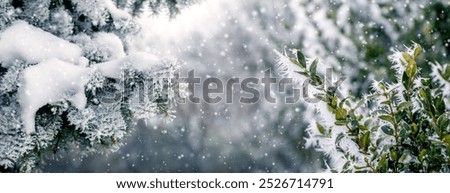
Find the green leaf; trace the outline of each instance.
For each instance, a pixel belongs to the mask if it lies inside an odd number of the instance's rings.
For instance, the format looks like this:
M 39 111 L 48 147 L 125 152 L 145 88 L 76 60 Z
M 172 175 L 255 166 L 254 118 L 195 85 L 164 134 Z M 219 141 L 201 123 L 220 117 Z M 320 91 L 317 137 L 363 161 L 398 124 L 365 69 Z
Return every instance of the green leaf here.
M 316 74 L 313 73 L 311 76 L 311 80 L 312 80 L 311 84 L 314 86 L 317 86 L 322 85 L 323 81 L 322 81 L 321 77 Z
M 398 157 L 398 152 L 396 150 L 392 149 L 390 151 L 390 156 L 393 161 L 397 161 Z
M 316 72 L 318 61 L 317 57 L 312 63 L 310 67 L 310 70 L 309 71 L 313 74 L 317 73 Z
M 389 100 L 387 100 L 382 102 L 379 104 L 390 105 L 391 103 L 391 101 Z
M 430 84 L 430 78 L 421 78 L 420 80 L 422 84 L 422 85 L 427 87 L 430 86 L 431 82 Z
M 450 80 L 450 65 L 446 64 L 445 67 L 446 65 L 445 70 L 445 74 L 447 75 L 447 79 L 445 80 Z
M 417 65 L 415 61 L 414 61 L 410 63 L 409 62 L 406 68 L 406 73 L 408 77 L 412 79 L 416 75 L 417 71 Z
M 438 71 L 440 75 L 441 75 L 444 80 L 446 80 L 450 81 L 450 65 L 446 64 L 446 66 L 445 64 L 442 70 L 438 68 Z
M 405 88 L 409 89 L 410 85 L 410 80 L 407 75 L 405 71 L 402 75 L 402 83 Z
M 372 119 L 368 119 L 364 122 L 364 126 L 368 128 L 372 122 Z
M 405 52 L 402 52 L 402 55 L 405 60 L 407 63 L 408 64 L 409 64 L 414 61 L 414 60 L 411 55 Z
M 445 135 L 442 139 L 442 141 L 448 145 L 450 145 L 450 134 Z
M 362 131 L 366 131 L 368 128 L 366 126 L 362 125 L 358 125 L 358 128 Z
M 405 122 L 406 121 L 402 121 L 403 124 L 401 125 L 404 127 L 400 127 L 398 134 L 400 138 L 407 138 L 413 136 L 417 136 L 418 132 L 421 129 L 414 123 L 410 124 Z
M 404 102 L 403 102 L 399 104 L 397 108 L 398 108 L 399 111 L 403 111 L 407 109 L 412 106 L 412 102 L 408 101 Z
M 414 57 L 417 57 L 422 53 L 422 49 L 420 45 L 417 45 L 414 51 Z
M 339 133 L 335 140 L 335 143 L 338 148 L 339 146 L 340 141 L 346 136 L 342 133 Z
M 325 129 L 322 125 L 317 122 L 316 123 L 317 127 L 320 133 L 323 135 L 325 134 Z
M 446 79 L 447 81 L 448 77 L 445 72 L 444 72 L 440 69 L 438 69 L 439 74 L 440 74 L 445 81 Z
M 403 161 L 407 160 L 407 158 L 411 157 L 410 152 L 408 151 L 407 151 L 403 152 L 403 153 L 399 160 L 401 162 L 405 162 Z
M 446 109 L 445 104 L 443 99 L 442 94 L 438 94 L 434 99 L 433 102 L 434 100 L 435 110 L 437 111 L 436 114 L 440 114 L 445 112 Z
M 444 131 L 449 131 L 450 121 L 449 117 L 450 115 L 447 113 L 445 114 L 440 115 L 438 119 L 437 120 L 438 127 L 442 128 L 440 129 Z
M 337 96 L 334 96 L 331 103 L 332 108 L 336 108 L 337 106 L 338 99 Z
M 432 108 L 431 93 L 428 92 L 431 92 L 427 89 L 421 88 L 419 90 L 419 95 L 422 103 L 424 107 L 422 107 L 426 110 L 430 110 Z
M 419 96 L 425 99 L 427 98 L 427 95 L 425 91 L 423 91 L 425 90 L 421 88 L 419 91 Z
M 411 55 L 405 52 L 402 52 L 402 55 L 406 62 L 407 62 L 406 67 L 406 73 L 409 78 L 412 79 L 415 75 L 417 71 L 417 66 L 416 62 Z
M 336 120 L 345 120 L 347 115 L 347 110 L 340 108 L 341 109 L 337 109 L 336 112 L 335 116 Z
M 297 62 L 299 61 L 294 58 L 290 58 L 290 61 L 298 66 L 300 66 L 299 62 Z
M 295 72 L 304 76 L 309 76 L 307 72 L 297 71 L 295 71 Z
M 382 126 L 381 129 L 385 134 L 392 136 L 394 135 L 394 131 L 391 127 L 387 126 Z
M 381 119 L 389 122 L 393 125 L 395 125 L 395 121 L 394 117 L 393 117 L 390 115 L 380 115 L 379 118 Z
M 399 120 L 401 121 L 397 124 L 406 130 L 409 130 L 407 131 L 411 130 L 411 124 L 407 123 L 406 120 Z
M 336 122 L 335 120 L 335 125 L 340 126 L 344 126 L 348 124 L 349 122 L 350 124 L 350 120 L 337 120 Z
M 348 117 L 350 117 L 352 119 L 356 120 L 357 118 L 354 112 L 355 111 L 349 111 L 348 113 Z
M 350 166 L 350 161 L 348 161 L 344 164 L 343 169 L 344 170 L 345 170 L 349 168 Z
M 423 150 L 421 150 L 418 157 L 420 162 L 423 162 L 424 158 L 427 156 L 427 152 L 424 148 Z
M 386 165 L 387 167 L 387 158 L 386 154 L 383 154 L 377 165 L 377 170 L 382 170 L 380 169 L 385 168 Z
M 299 50 L 297 50 L 297 59 L 299 64 L 302 68 L 306 68 L 306 59 L 303 53 Z
M 367 151 L 368 148 L 370 144 L 370 132 L 366 132 L 361 138 L 360 141 L 359 146 L 360 144 L 360 147 L 366 151 Z

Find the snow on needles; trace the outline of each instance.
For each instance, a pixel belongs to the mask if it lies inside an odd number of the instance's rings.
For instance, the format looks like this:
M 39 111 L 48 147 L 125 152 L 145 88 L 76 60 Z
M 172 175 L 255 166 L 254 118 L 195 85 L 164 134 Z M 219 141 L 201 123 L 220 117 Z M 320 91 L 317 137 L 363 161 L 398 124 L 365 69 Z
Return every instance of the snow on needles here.
M 17 21 L 0 34 L 0 61 L 3 67 L 8 67 L 17 59 L 25 61 L 29 63 L 38 63 L 50 58 L 57 58 L 66 62 L 77 63 L 81 56 L 82 52 L 81 48 L 71 43 L 57 37 L 51 34 L 33 26 L 23 21 Z
M 101 45 L 105 46 L 111 55 L 112 60 L 104 63 L 99 63 L 88 67 L 88 60 L 82 56 L 82 49 L 78 46 L 33 26 L 23 21 L 17 21 L 0 34 L 0 61 L 3 67 L 8 68 L 15 64 L 15 60 L 22 60 L 32 65 L 24 70 L 21 76 L 20 85 L 18 92 L 19 103 L 21 107 L 21 113 L 24 129 L 27 133 L 31 133 L 35 132 L 35 119 L 36 113 L 39 109 L 47 104 L 58 102 L 68 101 L 73 106 L 79 109 L 85 109 L 87 99 L 84 90 L 85 86 L 89 81 L 93 72 L 98 72 L 104 76 L 112 78 L 119 78 L 123 70 L 128 67 L 140 71 L 147 71 L 158 70 L 154 64 L 159 64 L 161 61 L 158 56 L 145 53 L 133 53 L 127 56 L 121 47 L 122 43 L 118 38 L 110 34 L 102 33 L 95 36 L 95 39 L 101 40 L 105 40 Z
M 92 40 L 101 50 L 105 50 L 105 53 L 108 53 L 109 55 L 108 59 L 111 60 L 118 59 L 126 56 L 126 54 L 124 50 L 124 46 L 121 40 L 115 35 L 111 33 L 100 32 L 95 34 L 93 39 Z
M 130 67 L 139 71 L 147 71 L 156 70 L 154 66 L 150 64 L 157 64 L 161 62 L 160 58 L 155 55 L 142 52 L 136 52 L 138 53 L 133 53 L 125 57 L 111 61 L 103 63 L 97 64 L 96 66 L 103 75 L 108 77 L 115 78 L 119 78 L 121 75 L 124 69 Z
M 22 116 L 24 123 L 25 130 L 28 134 L 34 131 L 35 119 L 35 114 L 39 109 L 47 104 L 66 100 L 70 101 L 72 105 L 79 109 L 83 109 L 86 104 L 86 97 L 84 94 L 84 85 L 88 82 L 90 69 L 78 66 L 56 59 L 50 59 L 36 65 L 26 68 L 23 73 L 22 86 L 19 91 L 19 100 L 22 107 Z
M 105 5 L 105 7 L 111 15 L 114 21 L 114 24 L 117 29 L 121 27 L 119 26 L 123 26 L 127 24 L 131 21 L 132 16 L 125 11 L 118 9 L 111 0 L 104 0 L 103 2 Z

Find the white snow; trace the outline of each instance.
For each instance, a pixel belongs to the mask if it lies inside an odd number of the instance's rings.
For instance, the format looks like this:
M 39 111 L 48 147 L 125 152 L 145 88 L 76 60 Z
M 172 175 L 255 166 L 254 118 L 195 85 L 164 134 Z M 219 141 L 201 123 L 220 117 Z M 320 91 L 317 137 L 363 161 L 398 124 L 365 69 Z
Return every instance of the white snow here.
M 161 66 L 157 65 L 161 63 L 161 58 L 155 55 L 142 52 L 136 52 L 138 53 L 133 53 L 125 57 L 115 60 L 103 63 L 96 64 L 96 66 L 102 75 L 112 78 L 119 78 L 121 75 L 124 69 L 128 69 L 130 68 L 135 69 L 139 71 L 148 71 L 157 70 L 156 68 Z
M 30 64 L 37 64 L 26 68 L 23 72 L 18 93 L 18 99 L 22 109 L 22 117 L 25 131 L 32 134 L 35 130 L 35 114 L 39 109 L 47 104 L 64 101 L 69 101 L 71 105 L 79 109 L 83 109 L 86 104 L 86 97 L 84 93 L 84 87 L 87 83 L 91 72 L 97 70 L 105 76 L 113 78 L 119 78 L 124 68 L 131 68 L 140 71 L 146 71 L 157 70 L 157 65 L 161 63 L 160 58 L 154 55 L 141 52 L 132 54 L 126 56 L 122 42 L 116 35 L 108 33 L 98 33 L 94 35 L 93 41 L 108 52 L 112 61 L 97 64 L 92 68 L 87 67 L 88 63 L 87 59 L 82 56 L 82 49 L 78 46 L 33 26 L 23 21 L 17 21 L 0 34 L 0 61 L 4 67 L 8 67 L 17 59 L 23 60 Z M 121 17 L 125 16 L 110 6 L 108 9 Z
M 111 0 L 104 0 L 103 2 L 107 11 L 110 13 L 112 18 L 113 18 L 115 26 L 117 29 L 119 28 L 125 24 L 126 25 L 132 18 L 132 16 L 125 11 L 117 8 Z
M 100 49 L 105 50 L 107 51 L 110 57 L 108 59 L 114 60 L 115 59 L 121 58 L 126 56 L 124 49 L 124 47 L 122 41 L 115 34 L 109 33 L 99 32 L 94 35 L 93 41 Z
M 78 46 L 55 36 L 31 25 L 23 21 L 17 21 L 0 34 L 0 61 L 3 67 L 9 67 L 14 60 L 18 59 L 23 60 L 29 63 L 38 63 L 50 58 L 57 58 L 61 60 L 73 63 L 77 63 L 81 57 L 83 51 Z
M 98 64 L 92 68 L 88 68 L 83 66 L 78 66 L 55 58 L 46 60 L 36 65 L 26 68 L 23 73 L 21 83 L 22 86 L 19 89 L 19 100 L 22 110 L 22 117 L 24 124 L 25 132 L 30 133 L 35 132 L 35 114 L 39 109 L 47 104 L 63 101 L 70 101 L 71 105 L 79 109 L 84 109 L 87 100 L 84 91 L 84 87 L 89 80 L 90 73 L 97 70 L 105 76 L 113 78 L 119 78 L 123 69 L 130 67 L 139 71 L 147 71 L 156 70 L 156 65 L 160 64 L 160 60 L 157 56 L 145 53 L 136 53 L 125 57 L 108 62 Z
M 125 11 L 118 9 L 111 0 L 104 0 L 104 3 L 105 7 L 111 15 L 112 16 L 114 20 L 121 19 L 131 19 L 131 15 L 129 14 Z
M 446 97 L 450 97 L 450 82 L 446 80 L 440 75 L 439 71 L 444 71 L 445 73 L 443 65 L 440 64 L 436 62 L 433 66 L 432 64 L 432 71 L 431 75 L 433 79 L 433 81 L 437 82 L 442 88 L 443 96 Z M 450 106 L 450 100 L 444 100 L 445 104 Z
M 39 109 L 47 104 L 66 100 L 70 101 L 72 105 L 79 109 L 83 109 L 87 100 L 84 94 L 84 85 L 88 82 L 90 69 L 83 67 L 74 65 L 58 59 L 50 59 L 30 67 L 26 68 L 23 73 L 22 82 L 22 86 L 19 90 L 19 100 L 22 110 L 22 119 L 23 117 L 25 131 L 28 133 L 34 132 L 35 120 L 35 114 Z

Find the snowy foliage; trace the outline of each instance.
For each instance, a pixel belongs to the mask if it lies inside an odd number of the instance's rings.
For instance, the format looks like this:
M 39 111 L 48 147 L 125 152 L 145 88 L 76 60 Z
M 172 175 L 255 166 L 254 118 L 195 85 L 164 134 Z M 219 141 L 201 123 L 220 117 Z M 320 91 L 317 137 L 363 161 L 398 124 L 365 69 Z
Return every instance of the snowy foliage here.
M 129 46 L 130 50 L 151 50 L 164 55 L 169 54 L 186 61 L 182 68 L 189 70 L 194 68 L 200 77 L 214 76 L 224 80 L 234 77 L 260 77 L 266 69 L 274 67 L 276 54 L 273 49 L 282 51 L 292 47 L 299 48 L 307 55 L 320 57 L 321 65 L 317 70 L 322 73 L 327 69 L 324 65 L 332 67 L 334 72 L 348 76 L 341 89 L 354 91 L 356 96 L 360 97 L 369 90 L 373 79 L 391 81 L 395 79 L 395 70 L 389 70 L 392 65 L 387 56 L 395 49 L 402 50 L 403 44 L 408 44 L 413 40 L 429 51 L 425 56 L 429 61 L 445 61 L 445 45 L 449 19 L 446 15 L 449 6 L 445 0 L 431 1 L 414 1 L 408 0 L 386 1 L 361 1 L 283 0 L 263 1 L 259 0 L 231 1 L 210 0 L 182 12 L 180 16 L 169 21 L 166 17 L 152 17 L 143 21 L 145 25 L 140 36 Z M 76 155 L 52 164 L 65 163 L 75 167 L 49 166 L 45 168 L 53 171 L 93 171 L 100 172 L 109 171 L 120 172 L 124 171 L 173 172 L 233 172 L 246 171 L 269 172 L 316 171 L 324 162 L 316 160 L 322 155 L 304 147 L 304 131 L 308 123 L 304 120 L 312 120 L 311 113 L 304 105 L 270 104 L 262 100 L 254 105 L 228 104 L 182 104 L 177 107 L 177 118 L 172 122 L 149 121 L 141 122 L 139 126 L 146 129 L 139 130 L 124 148 L 110 156 L 92 156 L 80 159 Z M 275 95 L 278 101 L 282 101 L 286 95 Z M 427 73 L 431 66 L 423 65 L 423 72 Z M 233 93 L 239 95 L 237 88 Z M 370 8 L 371 15 L 366 14 Z
M 136 22 L 137 10 L 131 10 L 130 5 L 140 2 L 145 4 L 149 1 L 113 1 L 109 0 L 81 1 L 21 0 L 17 1 L 3 0 L 0 3 L 0 123 L 0 171 L 24 172 L 35 171 L 37 166 L 49 156 L 76 147 L 84 154 L 91 153 L 106 153 L 117 151 L 124 139 L 134 127 L 136 119 L 144 118 L 162 114 L 166 117 L 170 117 L 170 108 L 176 99 L 179 86 L 177 82 L 172 80 L 179 67 L 178 61 L 148 53 L 134 53 L 127 50 L 127 42 L 140 28 Z M 152 89 L 155 98 L 142 98 L 141 88 Z M 176 1 L 171 4 L 157 1 L 169 7 L 179 5 Z M 142 100 L 136 102 L 129 99 L 137 97 Z M 123 2 L 127 6 L 118 6 Z M 181 4 L 189 4 L 186 0 Z
M 358 96 L 368 91 L 372 78 L 379 77 L 385 74 L 394 75 L 390 68 L 388 57 L 393 50 L 401 50 L 403 44 L 409 44 L 412 39 L 423 46 L 425 50 L 434 50 L 425 57 L 429 60 L 442 60 L 448 58 L 449 51 L 448 38 L 448 24 L 450 17 L 445 13 L 449 6 L 447 1 L 443 0 L 427 1 L 417 1 L 403 0 L 391 1 L 387 0 L 375 1 L 357 1 L 339 0 L 333 1 L 311 0 L 294 0 L 287 3 L 288 11 L 292 12 L 294 18 L 282 20 L 284 25 L 288 25 L 291 33 L 284 35 L 277 35 L 276 37 L 287 37 L 294 42 L 284 41 L 287 47 L 301 47 L 303 52 L 307 55 L 313 55 L 319 57 L 327 64 L 333 67 L 351 80 L 349 88 Z M 386 80 L 391 81 L 393 76 L 388 76 Z M 299 44 L 294 41 L 299 38 Z M 429 67 L 423 67 L 428 72 Z
M 10 63 L 14 62 L 16 60 L 21 60 L 33 64 L 45 61 L 46 59 L 55 58 L 68 62 L 77 63 L 81 55 L 81 50 L 79 47 L 53 35 L 38 28 L 34 27 L 23 21 L 17 21 L 7 28 L 1 33 L 0 46 L 0 55 L 2 64 L 2 67 L 8 68 Z
M 87 83 L 89 75 L 89 70 L 83 67 L 64 62 L 57 59 L 49 59 L 46 61 L 26 68 L 22 73 L 22 80 L 20 83 L 20 87 L 18 90 L 18 100 L 22 109 L 23 122 L 26 133 L 32 133 L 36 130 L 34 129 L 35 121 L 35 115 L 38 110 L 39 109 L 47 104 L 64 101 L 69 101 L 71 105 L 79 109 L 83 109 L 86 105 L 87 100 L 84 93 L 84 85 Z
M 432 66 L 432 73 L 433 81 L 434 81 L 439 84 L 438 85 L 443 87 L 443 96 L 446 97 L 450 97 L 450 65 L 442 65 L 438 63 L 437 63 L 433 65 Z
M 428 52 L 423 60 L 442 61 L 448 57 L 449 21 L 447 0 L 422 1 L 400 0 L 362 1 L 282 0 L 210 1 L 200 10 L 188 10 L 190 14 L 171 20 L 169 25 L 156 22 L 138 23 L 113 7 L 108 7 L 112 2 L 118 9 L 128 12 L 131 16 L 146 15 L 146 11 L 175 13 L 186 1 L 158 0 L 132 0 L 90 1 L 83 5 L 81 1 L 50 1 L 50 13 L 32 8 L 29 2 L 26 8 L 23 0 L 0 0 L 0 30 L 2 31 L 19 19 L 79 46 L 82 50 L 82 56 L 88 59 L 88 68 L 94 68 L 99 64 L 122 58 L 117 50 L 114 35 L 120 40 L 126 55 L 141 51 L 175 56 L 186 61 L 185 68 L 194 68 L 202 76 L 218 76 L 222 78 L 258 76 L 267 68 L 275 66 L 273 49 L 282 50 L 286 47 L 298 47 L 307 55 L 320 57 L 322 62 L 317 70 L 321 73 L 326 69 L 322 65 L 329 65 L 334 71 L 348 77 L 343 89 L 355 92 L 355 96 L 360 97 L 369 89 L 373 79 L 382 79 L 390 83 L 395 79 L 395 71 L 391 70 L 387 55 L 396 49 L 403 50 L 402 44 L 409 44 L 411 40 L 421 44 Z M 227 104 L 215 105 L 179 105 L 177 119 L 169 124 L 150 122 L 141 122 L 140 126 L 147 129 L 138 130 L 120 151 L 109 156 L 98 155 L 80 158 L 78 154 L 71 152 L 47 166 L 50 170 L 57 168 L 61 171 L 114 171 L 118 172 L 129 171 L 189 171 L 314 171 L 322 162 L 316 160 L 316 156 L 303 147 L 303 131 L 306 127 L 305 120 L 311 120 L 311 113 L 302 105 L 270 104 L 261 102 L 254 105 Z M 114 81 L 94 69 L 86 86 L 87 104 L 98 104 L 101 98 L 96 97 L 107 89 L 116 90 Z M 144 104 L 130 103 L 131 111 L 141 111 L 134 116 L 160 118 L 153 113 L 167 110 L 164 106 L 154 110 L 155 103 Z M 16 70 L 22 70 L 31 65 L 21 60 L 13 60 L 14 64 L 8 68 L 0 68 L 0 76 L 19 82 Z M 55 104 L 58 108 L 43 107 L 41 111 L 51 111 L 64 117 L 67 112 L 58 109 L 73 109 L 78 112 L 68 101 L 61 101 Z M 14 94 L 19 85 L 4 83 L 0 87 Z M 445 71 L 444 65 L 431 72 L 430 65 L 422 65 L 422 73 Z M 142 27 L 147 28 L 139 35 L 148 37 L 135 39 L 135 33 Z M 327 112 L 327 106 L 310 106 L 319 108 L 319 112 Z M 34 13 L 48 19 L 33 18 L 30 13 Z M 39 135 L 49 140 L 53 133 L 44 134 Z M 36 116 L 51 120 L 51 116 L 41 116 L 39 112 Z M 37 125 L 36 131 L 45 131 L 39 128 L 50 128 Z M 71 143 L 70 149 L 75 149 L 78 143 Z M 86 6 L 91 2 L 97 2 L 94 7 Z M 46 6 L 49 1 L 36 1 Z M 85 152 L 86 146 L 81 145 L 80 150 Z M 14 116 L 21 118 L 18 110 Z M 137 43 L 142 49 L 134 48 Z M 5 98 L 2 91 L 1 102 Z
M 448 162 L 450 158 L 450 116 L 448 103 L 450 99 L 444 95 L 449 92 L 447 85 L 450 72 L 445 72 L 449 65 L 430 64 L 433 69 L 438 69 L 439 73 L 434 73 L 431 77 L 421 77 L 421 67 L 428 64 L 418 63 L 422 48 L 416 44 L 413 48 L 409 48 L 404 52 L 395 52 L 391 57 L 392 69 L 396 71 L 396 83 L 390 84 L 383 81 L 375 81 L 372 85 L 372 92 L 358 101 L 352 96 L 344 98 L 338 97 L 336 90 L 331 93 L 329 87 L 338 87 L 339 85 L 320 84 L 315 87 L 322 92 L 314 95 L 322 101 L 317 104 L 321 120 L 311 122 L 308 131 L 307 145 L 313 147 L 318 151 L 322 152 L 329 158 L 327 162 L 328 170 L 335 172 L 449 172 Z M 283 71 L 298 67 L 302 70 L 293 72 L 314 80 L 316 76 L 321 80 L 325 80 L 313 70 L 306 68 L 306 62 L 310 67 L 313 62 L 301 58 L 289 60 L 287 56 L 281 55 L 279 61 Z M 298 52 L 296 56 L 302 56 L 302 52 Z M 282 72 L 286 75 L 290 73 Z

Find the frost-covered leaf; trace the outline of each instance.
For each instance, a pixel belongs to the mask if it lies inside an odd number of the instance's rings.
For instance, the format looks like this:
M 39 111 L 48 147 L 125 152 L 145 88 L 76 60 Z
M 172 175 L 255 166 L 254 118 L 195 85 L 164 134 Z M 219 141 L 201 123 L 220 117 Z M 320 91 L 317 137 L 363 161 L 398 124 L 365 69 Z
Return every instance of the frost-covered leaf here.
M 408 101 L 406 101 L 401 103 L 397 106 L 397 107 L 399 111 L 403 111 L 411 107 L 412 106 L 412 102 Z
M 318 63 L 318 59 L 314 59 L 314 60 L 311 64 L 309 71 L 313 74 L 316 74 L 316 71 Z
M 439 74 L 441 75 L 444 80 L 450 81 L 450 65 L 445 65 L 445 66 L 444 70 L 440 69 L 438 69 Z
M 380 104 L 386 105 L 390 105 L 392 103 L 391 100 L 388 100 L 380 102 Z
M 445 113 L 441 115 L 440 115 L 437 120 L 437 123 L 440 128 L 445 131 L 450 132 L 450 117 L 449 113 Z
M 404 59 L 407 63 L 408 64 L 415 63 L 414 59 L 410 54 L 406 52 L 402 52 L 402 55 Z
M 417 65 L 415 61 L 414 61 L 410 63 L 409 62 L 406 68 L 406 71 L 405 71 L 408 76 L 408 77 L 412 78 L 416 75 L 417 71 Z
M 299 50 L 297 50 L 297 57 L 298 65 L 303 68 L 306 69 L 306 59 L 303 53 Z
M 418 57 L 422 52 L 422 47 L 419 45 L 417 45 L 414 50 L 414 57 Z
M 337 122 L 336 120 L 334 124 L 338 126 L 344 126 L 348 124 L 349 122 L 350 124 L 350 120 L 337 120 Z
M 385 134 L 393 136 L 394 135 L 394 131 L 391 127 L 387 126 L 382 126 L 381 128 L 382 130 Z
M 395 121 L 394 117 L 393 117 L 390 115 L 381 115 L 378 117 L 382 120 L 383 120 L 387 121 L 393 125 L 395 125 Z
M 325 134 L 325 129 L 320 123 L 316 123 L 316 125 L 320 133 L 323 135 Z
M 367 132 L 363 134 L 359 142 L 359 145 L 362 147 L 360 148 L 366 151 L 368 148 L 371 142 L 370 139 L 370 133 L 368 130 Z
M 337 96 L 334 96 L 332 99 L 331 103 L 331 107 L 334 108 L 338 107 L 337 106 L 338 100 Z
M 342 108 L 338 108 L 340 109 L 336 109 L 335 114 L 336 121 L 337 120 L 345 120 L 347 115 L 347 110 L 346 110 Z
M 382 169 L 387 167 L 387 158 L 386 154 L 383 154 L 377 164 L 377 169 L 378 171 L 382 170 Z

